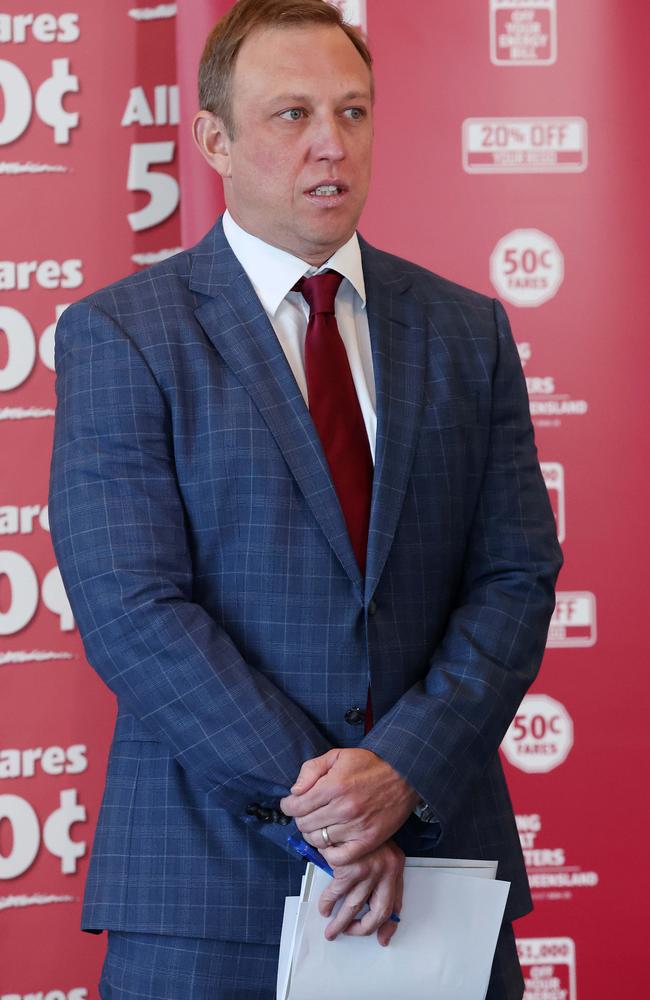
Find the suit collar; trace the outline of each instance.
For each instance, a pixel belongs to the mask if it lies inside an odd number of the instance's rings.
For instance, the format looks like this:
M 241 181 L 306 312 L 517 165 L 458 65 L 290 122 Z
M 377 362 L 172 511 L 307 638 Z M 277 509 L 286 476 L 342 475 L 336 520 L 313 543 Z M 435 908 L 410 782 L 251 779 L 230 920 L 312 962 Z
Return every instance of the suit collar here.
M 193 291 L 209 296 L 220 294 L 222 290 L 227 288 L 244 273 L 243 268 L 233 253 L 225 237 L 221 216 L 214 225 L 199 242 L 188 251 L 190 263 L 189 288 Z
M 297 257 L 265 242 L 242 229 L 226 211 L 206 237 L 191 251 L 192 261 L 190 288 L 205 294 L 214 294 L 223 287 L 225 275 L 219 272 L 224 263 L 224 249 L 231 251 L 240 269 L 246 273 L 267 314 L 274 316 L 280 304 L 301 276 L 332 268 L 347 279 L 365 306 L 366 296 L 360 241 L 356 233 L 318 269 Z

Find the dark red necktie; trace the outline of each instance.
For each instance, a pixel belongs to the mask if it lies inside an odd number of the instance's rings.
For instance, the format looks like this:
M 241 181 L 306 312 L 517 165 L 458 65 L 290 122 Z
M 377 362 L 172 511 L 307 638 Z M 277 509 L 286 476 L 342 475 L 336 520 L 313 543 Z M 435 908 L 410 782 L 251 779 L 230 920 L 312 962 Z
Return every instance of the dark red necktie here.
M 373 473 L 373 466 L 367 433 L 345 349 L 335 317 L 335 298 L 343 276 L 331 270 L 307 278 L 301 278 L 294 288 L 304 296 L 310 308 L 305 345 L 305 367 L 308 392 L 309 410 L 320 438 L 347 527 L 353 550 L 362 573 L 365 569 Z M 365 732 L 372 727 L 372 712 L 369 688 L 365 716 Z

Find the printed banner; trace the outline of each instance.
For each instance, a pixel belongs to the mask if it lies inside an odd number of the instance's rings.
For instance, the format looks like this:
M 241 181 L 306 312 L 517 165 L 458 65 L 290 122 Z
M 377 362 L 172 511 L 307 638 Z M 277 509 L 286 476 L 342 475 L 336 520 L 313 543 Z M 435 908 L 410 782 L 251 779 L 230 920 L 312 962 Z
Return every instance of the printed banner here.
M 468 4 L 394 3 L 389 0 L 331 0 L 367 36 L 376 61 L 375 179 L 360 228 L 368 241 L 504 302 L 521 358 L 541 465 L 565 558 L 540 676 L 523 700 L 501 746 L 536 908 L 515 927 L 528 1000 L 578 1000 L 637 995 L 643 974 L 645 909 L 638 836 L 650 819 L 637 768 L 647 753 L 644 579 L 645 498 L 648 488 L 645 397 L 648 348 L 642 317 L 648 282 L 644 260 L 647 139 L 642 106 L 647 58 L 639 31 L 638 4 L 551 0 L 473 0 Z M 224 205 L 220 182 L 193 147 L 189 126 L 197 108 L 196 71 L 205 36 L 231 0 L 72 2 L 10 0 L 0 11 L 0 442 L 4 458 L 0 482 L 0 1000 L 95 1000 L 106 937 L 79 933 L 80 907 L 115 716 L 114 700 L 88 665 L 51 547 L 47 502 L 55 395 L 54 332 L 58 317 L 76 299 L 177 252 L 204 235 Z M 621 856 L 629 868 L 621 891 Z

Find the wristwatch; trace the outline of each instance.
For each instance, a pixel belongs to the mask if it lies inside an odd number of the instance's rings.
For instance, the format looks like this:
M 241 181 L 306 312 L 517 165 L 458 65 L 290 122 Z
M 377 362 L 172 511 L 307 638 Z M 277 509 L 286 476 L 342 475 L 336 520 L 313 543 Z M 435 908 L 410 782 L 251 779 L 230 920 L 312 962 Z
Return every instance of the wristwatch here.
M 432 823 L 437 822 L 431 808 L 424 799 L 421 799 L 414 810 L 414 815 L 422 821 L 428 823 Z

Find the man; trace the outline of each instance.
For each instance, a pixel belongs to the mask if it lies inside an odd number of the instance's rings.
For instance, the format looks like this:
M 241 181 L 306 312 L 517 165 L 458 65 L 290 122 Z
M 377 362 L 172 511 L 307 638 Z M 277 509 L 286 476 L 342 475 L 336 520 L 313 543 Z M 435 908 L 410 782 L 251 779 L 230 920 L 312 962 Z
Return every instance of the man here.
M 102 998 L 273 998 L 284 896 L 297 893 L 304 865 L 286 844 L 292 831 L 319 848 L 336 873 L 319 905 L 329 919 L 324 934 L 376 934 L 384 947 L 397 929 L 388 914 L 401 908 L 404 854 L 495 858 L 512 886 L 488 996 L 493 1000 L 523 995 L 511 921 L 531 908 L 526 878 L 497 749 L 542 656 L 561 556 L 533 442 L 524 379 L 501 305 L 370 247 L 355 233 L 370 177 L 373 89 L 371 59 L 364 42 L 323 0 L 241 0 L 212 32 L 203 55 L 195 138 L 202 153 L 222 178 L 228 212 L 195 248 L 86 298 L 66 311 L 57 330 L 58 402 L 50 506 L 55 551 L 90 662 L 117 695 L 119 711 L 86 891 L 82 927 L 110 932 L 101 988 Z M 371 909 L 359 922 L 353 919 L 367 900 Z

